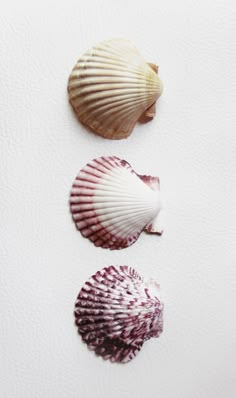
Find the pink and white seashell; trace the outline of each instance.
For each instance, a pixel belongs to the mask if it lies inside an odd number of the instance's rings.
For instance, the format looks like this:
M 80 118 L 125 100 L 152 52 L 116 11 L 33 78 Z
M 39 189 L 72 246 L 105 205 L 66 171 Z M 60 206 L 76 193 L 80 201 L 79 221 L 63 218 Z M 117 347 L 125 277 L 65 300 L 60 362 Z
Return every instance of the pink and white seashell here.
M 88 238 L 97 246 L 112 249 L 120 249 L 125 248 L 133 244 L 138 238 L 141 232 L 145 229 L 146 232 L 160 234 L 162 233 L 162 227 L 160 223 L 160 213 L 161 207 L 159 178 L 143 175 L 138 175 L 132 168 L 129 163 L 114 156 L 102 157 L 91 161 L 80 171 L 75 180 L 71 191 L 70 202 L 71 211 L 75 224 L 84 237 Z
M 159 337 L 163 330 L 163 304 L 160 299 L 159 285 L 152 280 L 145 282 L 143 278 L 132 268 L 127 266 L 110 266 L 104 268 L 91 277 L 83 286 L 77 298 L 75 306 L 75 322 L 78 328 L 79 333 L 86 345 L 98 355 L 113 362 L 120 362 L 125 363 L 133 359 L 140 350 L 144 342 L 152 337 Z

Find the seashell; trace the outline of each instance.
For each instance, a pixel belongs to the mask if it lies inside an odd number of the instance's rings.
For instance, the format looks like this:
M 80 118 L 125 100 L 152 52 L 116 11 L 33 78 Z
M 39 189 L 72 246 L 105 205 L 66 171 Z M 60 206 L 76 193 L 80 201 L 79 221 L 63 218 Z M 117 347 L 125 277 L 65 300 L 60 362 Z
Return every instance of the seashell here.
M 80 171 L 75 180 L 71 191 L 70 202 L 71 211 L 74 222 L 84 237 L 88 238 L 97 246 L 112 249 L 121 249 L 132 245 L 138 238 L 142 230 L 151 233 L 162 234 L 162 229 L 160 215 L 161 206 L 159 184 L 159 178 L 143 175 L 136 174 L 129 163 L 114 156 L 97 158 L 91 161 Z
M 79 333 L 86 345 L 98 355 L 113 362 L 120 362 L 125 363 L 133 359 L 140 350 L 144 342 L 152 337 L 159 337 L 163 330 L 163 304 L 160 299 L 159 285 L 152 280 L 145 282 L 143 278 L 132 268 L 127 266 L 110 266 L 104 268 L 91 277 L 83 286 L 77 298 L 75 306 L 75 321 Z
M 95 46 L 80 57 L 73 69 L 69 78 L 68 86 L 69 100 L 77 115 L 80 121 L 96 133 L 106 138 L 115 139 L 120 139 L 128 137 L 131 133 L 136 123 L 142 115 L 149 119 L 155 117 L 155 103 L 162 92 L 162 83 L 157 74 L 158 70 L 156 65 L 146 63 L 132 43 L 127 40 L 121 39 L 112 39 L 101 43 Z

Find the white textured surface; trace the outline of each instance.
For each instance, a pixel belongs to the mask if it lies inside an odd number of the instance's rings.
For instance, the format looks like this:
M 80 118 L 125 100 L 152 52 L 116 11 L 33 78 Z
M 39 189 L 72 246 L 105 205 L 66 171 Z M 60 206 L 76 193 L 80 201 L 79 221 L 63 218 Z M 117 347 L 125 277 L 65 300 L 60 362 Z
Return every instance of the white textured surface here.
M 236 326 L 235 311 L 236 289 L 236 214 L 235 198 L 236 146 L 235 138 L 236 66 L 235 0 L 167 1 L 44 1 L 6 2 L 0 13 L 1 44 L 0 121 L 1 143 L 1 300 L 1 369 L 0 396 L 4 398 L 131 398 L 155 397 L 168 398 L 233 398 L 236 394 Z M 135 43 L 148 61 L 158 63 L 165 90 L 158 104 L 158 115 L 152 123 L 138 126 L 127 141 L 111 142 L 87 132 L 77 121 L 67 101 L 67 78 L 79 55 L 97 41 L 120 36 L 127 37 Z M 116 252 L 96 248 L 76 231 L 69 213 L 68 198 L 71 184 L 77 172 L 88 160 L 103 155 L 113 154 L 128 160 L 139 173 L 159 174 L 165 198 L 165 232 L 162 238 L 143 234 L 131 248 Z M 143 274 L 157 278 L 161 284 L 165 307 L 165 330 L 160 339 L 147 342 L 135 360 L 124 366 L 115 365 L 95 357 L 81 341 L 73 324 L 73 307 L 76 296 L 84 281 L 99 268 L 112 263 L 133 265 Z

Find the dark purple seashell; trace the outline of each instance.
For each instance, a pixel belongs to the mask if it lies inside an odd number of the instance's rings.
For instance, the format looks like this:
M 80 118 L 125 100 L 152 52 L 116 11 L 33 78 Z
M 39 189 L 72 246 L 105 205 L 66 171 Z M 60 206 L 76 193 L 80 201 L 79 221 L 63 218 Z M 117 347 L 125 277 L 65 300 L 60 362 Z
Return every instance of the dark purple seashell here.
M 88 280 L 82 288 L 77 298 L 75 306 L 75 322 L 79 333 L 86 345 L 98 355 L 113 362 L 117 362 L 126 363 L 135 357 L 140 350 L 144 342 L 152 337 L 159 337 L 163 330 L 163 305 L 160 299 L 159 289 L 159 285 L 152 280 L 145 282 L 143 278 L 132 268 L 127 266 L 108 266 L 99 271 Z

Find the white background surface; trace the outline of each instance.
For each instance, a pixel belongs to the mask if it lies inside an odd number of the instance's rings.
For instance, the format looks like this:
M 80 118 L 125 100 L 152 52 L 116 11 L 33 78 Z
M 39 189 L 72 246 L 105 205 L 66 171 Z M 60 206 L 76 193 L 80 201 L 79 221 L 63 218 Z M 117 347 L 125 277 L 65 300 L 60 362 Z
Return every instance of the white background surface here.
M 1 45 L 0 122 L 1 144 L 1 303 L 1 373 L 0 398 L 157 398 L 232 398 L 236 396 L 236 326 L 235 311 L 236 289 L 236 211 L 235 200 L 236 144 L 235 140 L 236 62 L 235 0 L 174 1 L 41 1 L 6 2 L 0 13 Z M 89 132 L 78 123 L 68 103 L 67 92 L 67 78 L 78 57 L 94 43 L 112 37 L 123 37 L 131 39 L 148 61 L 158 63 L 165 90 L 158 104 L 158 114 L 154 121 L 146 125 L 138 125 L 128 140 L 108 141 Z M 72 222 L 68 207 L 68 197 L 72 181 L 81 167 L 92 158 L 112 154 L 128 160 L 138 173 L 160 175 L 165 205 L 165 233 L 161 238 L 142 234 L 136 244 L 126 250 L 113 252 L 95 247 L 77 232 Z M 115 365 L 94 356 L 82 342 L 73 323 L 73 307 L 77 293 L 86 279 L 100 268 L 110 264 L 130 264 L 147 277 L 152 276 L 160 282 L 165 303 L 165 329 L 161 338 L 147 342 L 136 359 L 126 365 Z

